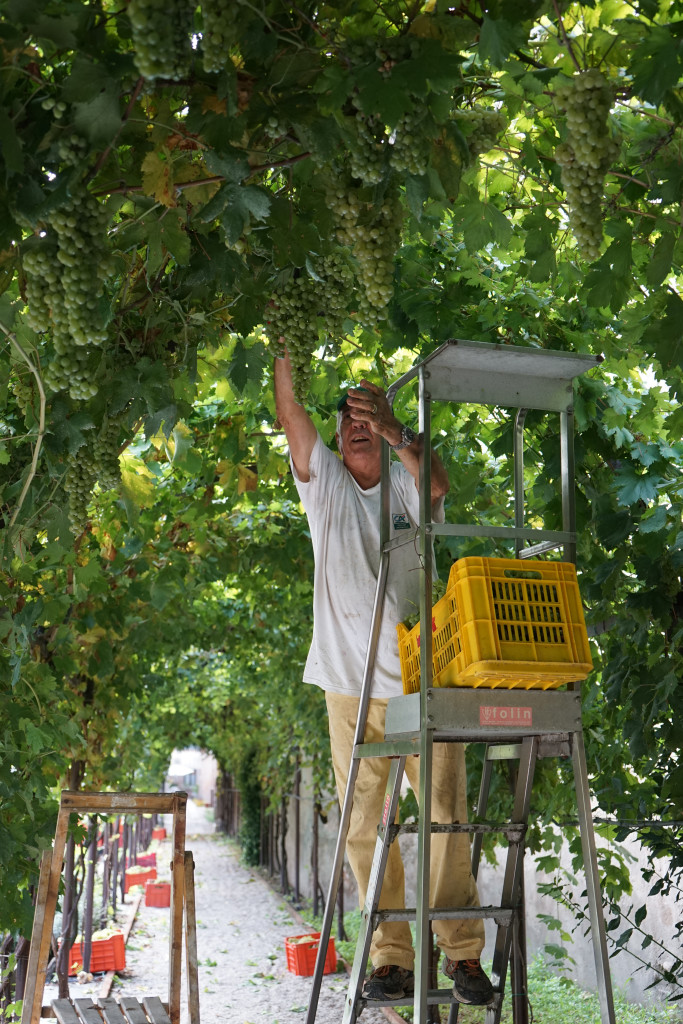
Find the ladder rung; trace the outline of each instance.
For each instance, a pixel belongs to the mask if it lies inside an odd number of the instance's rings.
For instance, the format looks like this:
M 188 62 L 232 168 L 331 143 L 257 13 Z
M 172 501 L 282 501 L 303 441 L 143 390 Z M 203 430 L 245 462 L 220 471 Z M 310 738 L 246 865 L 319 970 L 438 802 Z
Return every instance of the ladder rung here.
M 471 919 L 492 919 L 503 926 L 509 926 L 516 911 L 510 908 L 491 906 L 477 907 L 434 908 L 428 909 L 428 916 L 430 920 Z M 373 925 L 380 921 L 391 921 L 416 920 L 416 908 L 384 909 L 375 911 L 373 915 Z
M 429 989 L 427 995 L 427 1005 L 449 1004 L 458 1001 L 453 998 L 453 992 L 451 987 L 446 989 Z M 411 1005 L 415 1004 L 412 996 L 394 1000 L 369 1000 L 362 996 L 358 1000 L 358 1005 L 362 1007 L 400 1006 Z M 498 1005 L 500 1001 L 500 994 L 496 991 L 494 995 L 494 999 L 487 1005 L 490 1007 L 494 1007 Z
M 431 834 L 453 833 L 486 834 L 500 833 L 505 835 L 510 841 L 517 842 L 521 841 L 527 830 L 527 823 L 454 823 L 444 824 L 432 822 L 430 830 Z M 406 823 L 390 826 L 392 833 L 392 840 L 397 835 L 417 834 L 419 830 L 419 823 Z

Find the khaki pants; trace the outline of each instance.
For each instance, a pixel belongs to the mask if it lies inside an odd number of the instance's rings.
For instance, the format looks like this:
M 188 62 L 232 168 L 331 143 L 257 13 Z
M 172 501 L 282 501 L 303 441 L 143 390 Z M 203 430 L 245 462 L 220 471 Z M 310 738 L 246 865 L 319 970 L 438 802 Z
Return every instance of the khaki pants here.
M 360 763 L 355 789 L 346 853 L 358 885 L 360 906 L 364 905 L 390 766 L 390 758 L 363 758 Z M 461 834 L 432 835 L 430 869 L 430 907 L 479 906 L 476 884 L 472 875 L 469 836 Z M 439 823 L 467 822 L 467 810 L 464 748 L 460 743 L 437 743 L 433 749 L 432 797 L 432 820 Z M 357 697 L 326 692 L 333 764 L 340 806 L 343 802 L 353 746 L 359 701 Z M 390 964 L 413 970 L 414 956 L 409 922 L 382 922 L 374 933 L 370 949 L 370 958 L 374 967 Z M 484 945 L 484 928 L 482 919 L 472 920 L 442 920 L 433 922 L 438 945 L 452 960 L 479 958 Z M 404 869 L 399 844 L 396 840 L 391 844 L 380 896 L 379 908 L 404 908 Z M 387 700 L 370 698 L 365 735 L 365 742 L 383 741 Z M 410 756 L 406 762 L 406 774 L 415 794 L 419 791 L 419 758 Z

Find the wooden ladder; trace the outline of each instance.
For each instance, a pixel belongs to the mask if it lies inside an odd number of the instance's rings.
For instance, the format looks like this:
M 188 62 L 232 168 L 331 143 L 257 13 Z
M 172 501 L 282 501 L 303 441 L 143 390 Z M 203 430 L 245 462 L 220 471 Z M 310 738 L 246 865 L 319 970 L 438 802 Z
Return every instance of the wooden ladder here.
M 187 793 L 181 792 L 170 793 L 104 793 L 63 791 L 61 797 L 53 848 L 44 852 L 41 860 L 40 875 L 29 955 L 26 986 L 20 1024 L 38 1024 L 43 1017 L 54 1017 L 62 1024 L 180 1024 L 181 973 L 183 922 L 185 927 L 189 1024 L 200 1024 L 194 891 L 194 864 L 191 852 L 185 850 Z M 53 926 L 70 817 L 71 813 L 116 815 L 135 814 L 171 814 L 173 818 L 172 846 L 168 1001 L 165 1005 L 159 996 L 144 997 L 141 1002 L 132 997 L 98 998 L 97 1005 L 89 999 L 55 999 L 48 1008 L 42 1005 L 48 962 L 51 950 Z

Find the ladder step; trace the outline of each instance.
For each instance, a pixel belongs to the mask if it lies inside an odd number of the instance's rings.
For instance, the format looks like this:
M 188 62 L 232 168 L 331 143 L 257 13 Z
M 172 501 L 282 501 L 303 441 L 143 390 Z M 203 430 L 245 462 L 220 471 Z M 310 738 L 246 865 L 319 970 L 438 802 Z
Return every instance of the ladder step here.
M 516 909 L 492 906 L 484 906 L 482 907 L 433 908 L 428 909 L 428 920 L 474 919 L 493 919 L 503 927 L 509 926 L 516 912 Z M 376 911 L 373 915 L 373 922 L 376 928 L 376 922 L 385 921 L 410 921 L 416 919 L 416 907 L 396 909 L 384 909 Z
M 405 1006 L 414 1004 L 414 997 L 410 997 L 404 996 L 403 998 L 394 1000 L 373 1000 L 360 996 L 357 1004 L 362 1007 Z M 441 1005 L 453 1003 L 458 1001 L 454 999 L 452 988 L 444 989 L 429 989 L 427 995 L 427 1005 Z M 494 998 L 487 1006 L 494 1007 L 500 1003 L 500 993 L 496 991 L 494 994 Z
M 522 840 L 528 827 L 526 823 L 452 823 L 444 824 L 432 822 L 430 829 L 431 834 L 465 833 L 479 835 L 498 833 L 504 834 L 510 842 L 518 842 Z M 419 830 L 419 823 L 412 822 L 390 826 L 393 836 L 402 835 L 417 834 Z

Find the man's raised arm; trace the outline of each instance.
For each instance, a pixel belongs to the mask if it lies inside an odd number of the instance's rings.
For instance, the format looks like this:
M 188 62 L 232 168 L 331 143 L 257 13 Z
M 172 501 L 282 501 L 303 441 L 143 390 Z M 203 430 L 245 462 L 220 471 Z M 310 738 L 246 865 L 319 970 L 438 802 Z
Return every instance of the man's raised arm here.
M 316 428 L 304 407 L 294 398 L 290 359 L 286 348 L 284 356 L 276 358 L 274 362 L 274 376 L 276 411 L 278 419 L 284 430 L 287 438 L 291 456 L 297 475 L 302 482 L 309 482 L 309 461 L 317 436 Z

